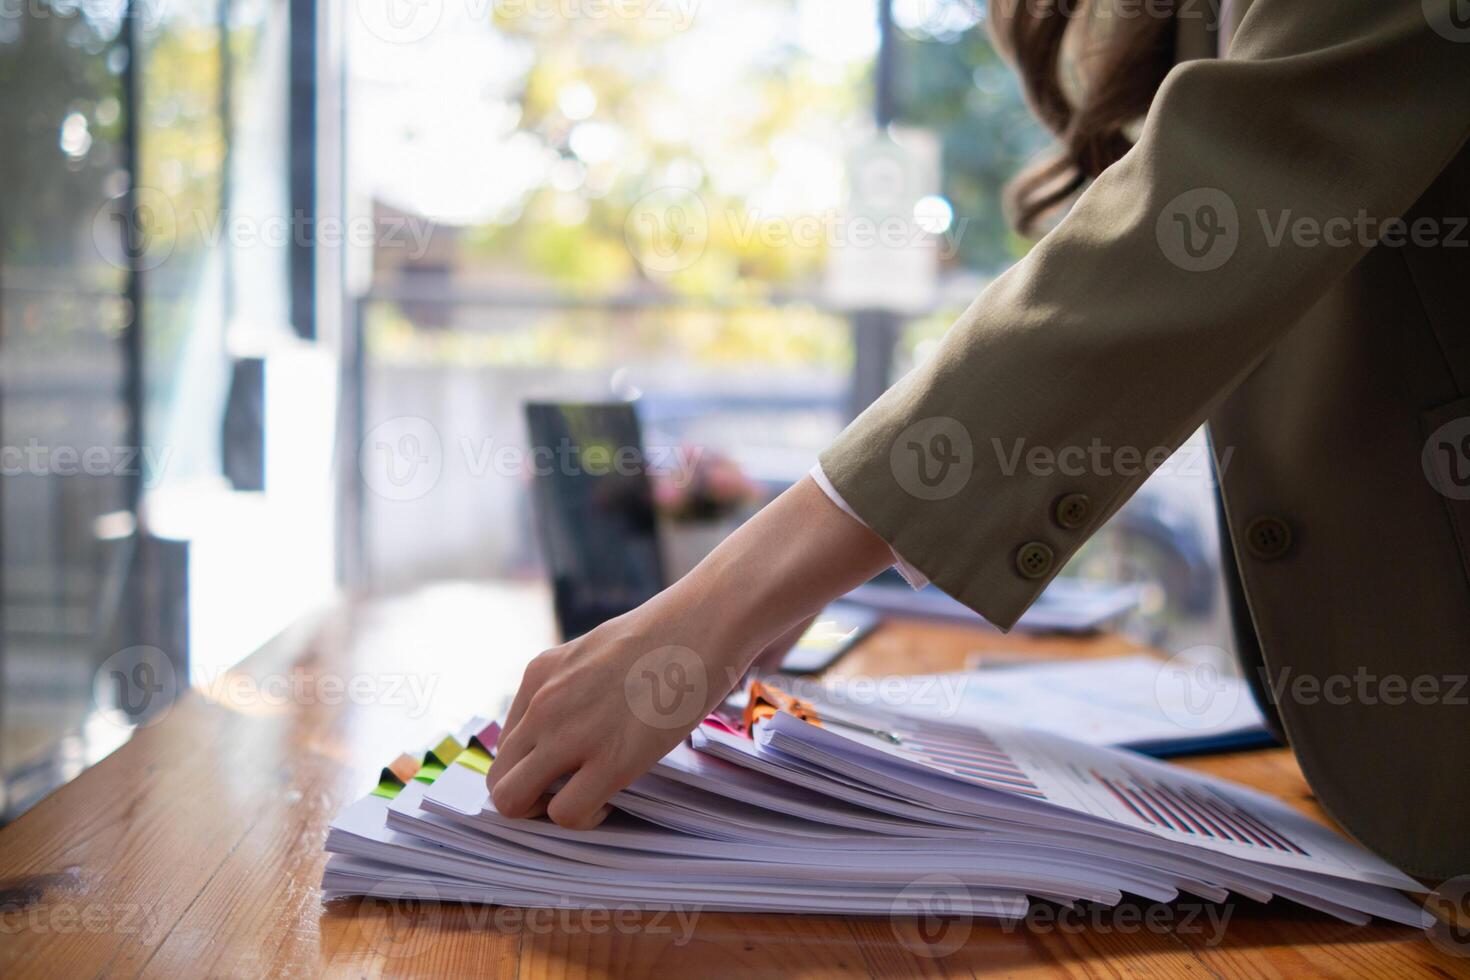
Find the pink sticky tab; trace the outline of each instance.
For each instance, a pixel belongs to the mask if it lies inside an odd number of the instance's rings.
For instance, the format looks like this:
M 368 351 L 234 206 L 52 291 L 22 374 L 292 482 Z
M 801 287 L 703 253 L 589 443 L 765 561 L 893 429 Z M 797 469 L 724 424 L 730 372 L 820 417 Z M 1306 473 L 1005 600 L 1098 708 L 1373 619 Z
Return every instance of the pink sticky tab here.
M 495 750 L 501 731 L 500 725 L 494 721 L 490 721 L 475 737 L 485 748 L 493 754 Z
M 737 736 L 745 737 L 746 733 L 741 726 L 734 724 L 728 719 L 716 714 L 711 714 L 704 719 L 703 725 Z

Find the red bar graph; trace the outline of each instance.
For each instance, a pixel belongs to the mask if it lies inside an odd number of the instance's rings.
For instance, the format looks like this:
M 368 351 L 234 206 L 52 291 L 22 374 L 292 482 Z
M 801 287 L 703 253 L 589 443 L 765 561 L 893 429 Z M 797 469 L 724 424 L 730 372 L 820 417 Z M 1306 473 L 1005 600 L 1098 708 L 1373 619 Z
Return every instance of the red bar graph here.
M 1211 791 L 1182 784 L 1170 785 L 1126 771 L 1120 776 L 1108 777 L 1094 769 L 1090 773 L 1110 795 L 1144 823 L 1182 833 L 1306 856 L 1308 852 L 1288 837 L 1242 806 Z
M 964 738 L 922 730 L 900 732 L 902 751 L 918 760 L 966 779 L 996 789 L 1044 800 L 1045 794 L 999 745 L 979 731 L 967 732 Z

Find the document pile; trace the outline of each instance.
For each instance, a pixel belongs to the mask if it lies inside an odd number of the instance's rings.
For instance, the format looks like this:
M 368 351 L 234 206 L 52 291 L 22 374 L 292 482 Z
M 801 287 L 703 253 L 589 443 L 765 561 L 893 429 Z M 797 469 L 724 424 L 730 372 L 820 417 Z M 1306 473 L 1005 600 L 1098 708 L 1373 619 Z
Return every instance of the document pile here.
M 546 819 L 511 820 L 496 813 L 484 786 L 499 728 L 475 722 L 419 759 L 402 758 L 386 770 L 376 791 L 348 807 L 330 827 L 324 897 L 365 894 L 524 906 L 726 910 L 890 915 L 930 911 L 936 898 L 948 913 L 1014 919 L 1024 916 L 1032 899 L 1115 904 L 1128 895 L 1164 902 L 1186 894 L 1211 902 L 1237 895 L 1264 902 L 1277 896 L 1358 924 L 1375 917 L 1421 927 L 1433 920 L 1397 890 L 1424 891 L 1417 881 L 1268 796 L 1131 752 L 1079 742 L 1036 729 L 948 724 L 876 710 L 845 713 L 840 706 L 802 702 L 807 711 L 778 710 L 754 722 L 749 732 L 712 717 L 652 770 L 613 798 L 614 814 L 597 830 L 569 832 Z

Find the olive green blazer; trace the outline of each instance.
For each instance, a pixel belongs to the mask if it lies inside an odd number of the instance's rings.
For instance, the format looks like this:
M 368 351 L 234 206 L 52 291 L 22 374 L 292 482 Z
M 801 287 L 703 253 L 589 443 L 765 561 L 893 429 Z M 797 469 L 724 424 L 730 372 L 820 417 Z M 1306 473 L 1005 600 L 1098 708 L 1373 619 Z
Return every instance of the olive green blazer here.
M 1138 487 L 1163 456 L 1208 421 L 1229 532 L 1260 653 L 1246 669 L 1274 695 L 1285 732 L 1319 801 L 1357 839 L 1411 873 L 1437 879 L 1470 872 L 1470 703 L 1470 308 L 1470 21 L 1455 0 L 1256 0 L 1234 31 L 1226 57 L 1183 61 L 1163 83 L 1132 151 L 1093 182 L 1058 226 L 978 298 L 948 333 L 938 352 L 860 416 L 820 457 L 825 474 L 858 515 L 931 580 L 1002 628 L 1010 628 L 1068 558 Z M 1181 4 L 1180 52 L 1209 54 L 1188 14 L 1209 15 L 1204 2 Z

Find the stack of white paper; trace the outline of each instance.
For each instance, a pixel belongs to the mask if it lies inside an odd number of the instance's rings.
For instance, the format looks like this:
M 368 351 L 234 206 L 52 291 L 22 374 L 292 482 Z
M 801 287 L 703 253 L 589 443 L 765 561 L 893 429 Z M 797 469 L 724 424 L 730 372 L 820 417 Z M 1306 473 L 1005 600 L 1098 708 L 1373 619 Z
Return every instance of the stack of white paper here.
M 902 915 L 917 890 L 941 889 L 948 914 L 1020 918 L 1033 898 L 1115 904 L 1128 895 L 1164 902 L 1185 894 L 1216 902 L 1235 894 L 1264 902 L 1278 896 L 1356 923 L 1374 916 L 1422 927 L 1433 920 L 1397 890 L 1424 891 L 1419 884 L 1357 846 L 1263 794 L 1129 752 L 1088 745 L 1045 732 L 1014 728 L 977 729 L 871 711 L 855 716 L 827 704 L 820 727 L 784 712 L 758 724 L 751 739 L 708 722 L 646 775 L 615 796 L 610 819 L 593 831 L 566 831 L 546 819 L 510 820 L 495 812 L 484 777 L 497 728 L 476 723 L 432 749 L 416 772 L 386 769 L 379 790 L 350 806 L 330 827 L 324 897 L 367 894 L 543 907 L 602 907 Z

